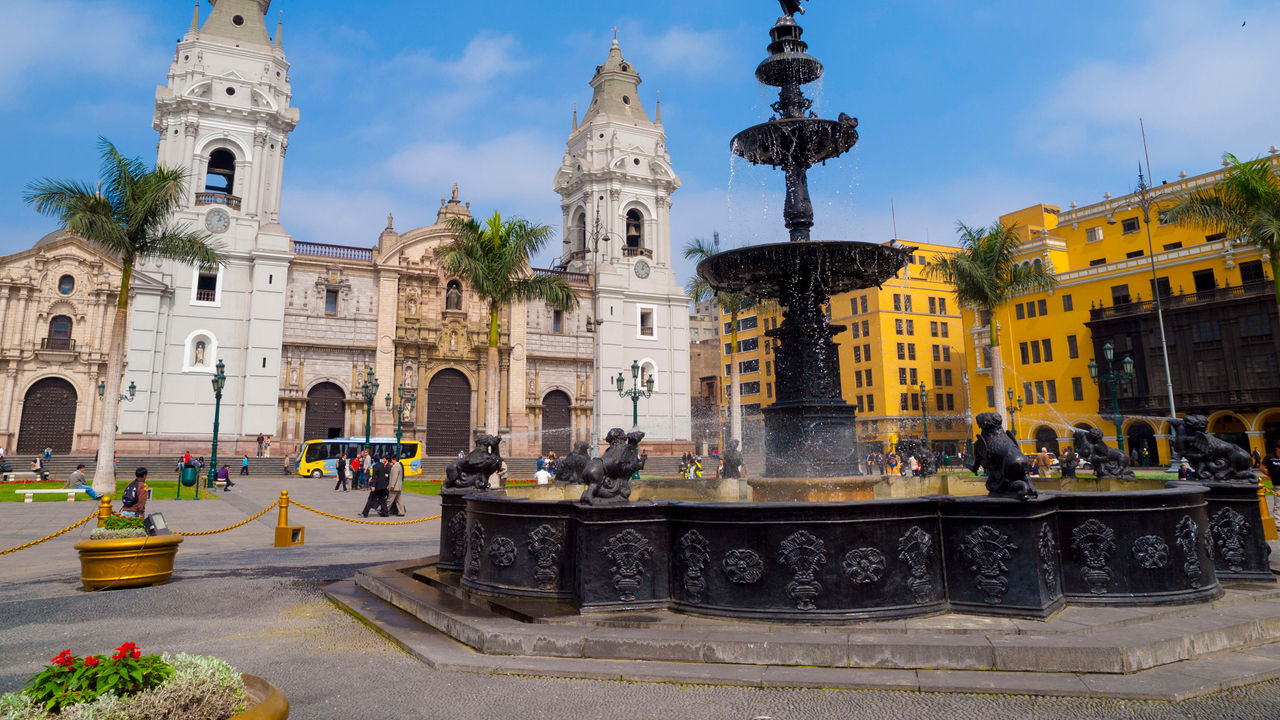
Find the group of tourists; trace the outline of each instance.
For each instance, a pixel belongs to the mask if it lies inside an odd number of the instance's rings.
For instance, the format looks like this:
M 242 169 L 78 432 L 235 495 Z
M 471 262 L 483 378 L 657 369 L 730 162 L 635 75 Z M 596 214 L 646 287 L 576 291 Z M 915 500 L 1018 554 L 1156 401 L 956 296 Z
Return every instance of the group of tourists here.
M 270 437 L 261 433 L 257 437 L 256 441 L 257 447 L 257 457 L 270 457 L 271 438 Z
M 535 480 L 536 484 L 549 484 L 555 477 L 559 469 L 560 459 L 553 449 L 545 455 L 541 454 L 538 457 L 536 463 Z
M 348 480 L 352 490 L 368 489 L 369 496 L 363 509 L 358 515 L 362 517 L 368 517 L 369 512 L 376 509 L 379 516 L 386 517 L 390 515 L 403 516 L 406 511 L 401 498 L 404 478 L 404 467 L 396 453 L 374 458 L 367 448 L 350 457 L 344 452 L 335 463 L 337 481 L 333 492 L 349 492 Z

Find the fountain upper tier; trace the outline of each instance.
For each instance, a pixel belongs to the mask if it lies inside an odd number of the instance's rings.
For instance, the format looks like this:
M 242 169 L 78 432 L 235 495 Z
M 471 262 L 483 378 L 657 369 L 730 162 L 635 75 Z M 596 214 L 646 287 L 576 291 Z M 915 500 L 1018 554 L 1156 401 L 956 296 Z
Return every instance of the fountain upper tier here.
M 847 241 L 824 241 L 799 243 L 785 242 L 751 246 L 719 253 L 702 261 L 695 271 L 717 290 L 763 299 L 781 299 L 800 277 L 813 277 L 825 297 L 813 297 L 810 301 L 820 304 L 831 295 L 880 285 L 895 276 L 908 261 L 915 248 L 903 245 L 886 245 Z

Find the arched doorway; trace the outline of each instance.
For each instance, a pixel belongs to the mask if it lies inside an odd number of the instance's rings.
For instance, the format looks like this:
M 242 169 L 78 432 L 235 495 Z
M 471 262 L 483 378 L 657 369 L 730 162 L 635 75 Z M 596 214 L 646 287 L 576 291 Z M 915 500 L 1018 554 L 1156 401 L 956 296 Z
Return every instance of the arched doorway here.
M 1041 425 L 1036 428 L 1033 435 L 1035 442 L 1035 452 L 1039 452 L 1040 449 L 1044 449 L 1056 456 L 1060 451 L 1057 431 L 1048 426 Z
M 328 382 L 322 382 L 313 387 L 308 394 L 305 419 L 304 440 L 335 438 L 344 436 L 345 420 L 345 393 L 338 385 Z
M 1127 448 L 1131 457 L 1137 459 L 1136 465 L 1152 466 L 1161 465 L 1161 460 L 1153 426 L 1145 421 L 1138 420 L 1130 423 L 1126 435 Z
M 545 396 L 543 400 L 541 445 L 543 453 L 554 451 L 562 457 L 568 454 L 571 448 L 572 433 L 570 408 L 571 402 L 567 394 L 558 390 L 553 390 Z
M 427 398 L 425 454 L 433 456 L 454 456 L 461 450 L 470 450 L 471 400 L 471 385 L 462 372 L 454 369 L 444 369 L 433 376 L 427 388 Z
M 20 454 L 38 454 L 46 448 L 52 448 L 55 453 L 67 454 L 72 451 L 73 446 L 77 401 L 77 393 L 69 382 L 61 378 L 45 378 L 32 385 L 25 395 L 19 430 L 16 452 Z
M 1270 455 L 1276 446 L 1280 444 L 1280 413 L 1273 413 L 1265 416 L 1256 423 L 1256 427 L 1262 430 L 1264 434 L 1263 447 L 1263 455 Z
M 1234 444 L 1249 452 L 1251 451 L 1248 443 L 1247 430 L 1246 426 L 1240 418 L 1234 415 L 1226 414 L 1215 419 L 1210 425 L 1209 432 L 1220 439 Z

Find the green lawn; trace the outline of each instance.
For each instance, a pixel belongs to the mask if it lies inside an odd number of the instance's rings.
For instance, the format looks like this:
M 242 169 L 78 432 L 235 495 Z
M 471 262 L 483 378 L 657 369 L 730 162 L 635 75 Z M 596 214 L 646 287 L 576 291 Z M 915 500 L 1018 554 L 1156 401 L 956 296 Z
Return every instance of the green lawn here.
M 24 496 L 14 490 L 31 489 L 63 489 L 64 482 L 48 482 L 22 483 L 0 483 L 0 502 L 23 502 Z M 152 490 L 152 499 L 175 499 L 178 480 L 149 480 L 148 485 Z M 38 494 L 33 497 L 33 502 L 66 502 L 65 496 L 60 494 Z M 118 480 L 116 491 L 113 497 L 117 503 L 130 481 Z M 185 499 L 194 497 L 195 488 L 182 487 L 182 497 Z M 84 495 L 79 495 L 75 501 L 81 503 L 95 502 Z M 202 498 L 212 493 L 201 489 Z

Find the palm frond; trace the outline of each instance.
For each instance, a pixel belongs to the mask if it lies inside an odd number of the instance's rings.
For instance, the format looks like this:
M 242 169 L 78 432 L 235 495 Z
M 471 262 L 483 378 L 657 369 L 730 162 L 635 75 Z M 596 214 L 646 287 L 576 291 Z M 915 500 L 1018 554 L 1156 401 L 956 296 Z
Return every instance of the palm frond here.
M 579 299 L 573 289 L 563 278 L 549 275 L 533 275 L 515 280 L 511 285 L 511 294 L 513 299 L 526 302 L 541 301 L 555 308 L 562 310 L 573 310 L 579 305 Z
M 212 269 L 227 262 L 219 243 L 210 242 L 211 236 L 206 232 L 194 230 L 183 223 L 169 228 L 151 240 L 144 249 L 139 251 L 138 258 L 163 258 L 206 269 Z

